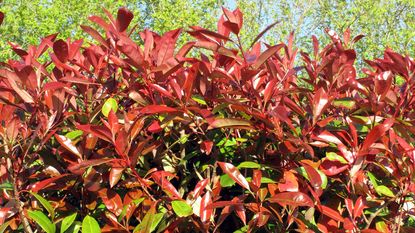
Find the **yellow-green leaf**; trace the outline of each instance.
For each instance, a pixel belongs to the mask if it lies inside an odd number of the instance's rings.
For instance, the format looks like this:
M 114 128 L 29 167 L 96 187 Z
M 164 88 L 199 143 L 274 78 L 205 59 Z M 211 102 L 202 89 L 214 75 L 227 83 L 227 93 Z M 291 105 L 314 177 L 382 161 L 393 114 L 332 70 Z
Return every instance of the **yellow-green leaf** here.
M 87 215 L 83 220 L 82 225 L 82 233 L 100 233 L 101 231 L 100 227 L 97 221 L 91 216 Z
M 32 219 L 47 233 L 55 233 L 56 231 L 56 227 L 44 213 L 38 210 L 34 211 L 29 210 L 28 212 L 28 216 Z
M 108 117 L 109 113 L 111 110 L 115 113 L 116 113 L 118 109 L 118 105 L 117 101 L 113 98 L 108 98 L 105 102 L 101 110 L 102 112 L 105 117 Z
M 61 224 L 61 227 L 60 232 L 63 233 L 70 227 L 75 220 L 77 216 L 77 213 L 74 213 L 64 218 Z
M 54 210 L 50 203 L 44 198 L 38 194 L 33 192 L 30 192 L 42 205 L 48 212 L 53 220 L 54 217 Z
M 173 201 L 172 202 L 172 207 L 175 213 L 180 217 L 185 217 L 189 216 L 193 214 L 193 210 L 191 206 L 186 203 L 185 201 L 179 200 L 175 200 Z
M 375 187 L 375 191 L 380 195 L 391 197 L 394 197 L 394 193 L 386 186 L 382 185 L 378 185 L 380 186 Z

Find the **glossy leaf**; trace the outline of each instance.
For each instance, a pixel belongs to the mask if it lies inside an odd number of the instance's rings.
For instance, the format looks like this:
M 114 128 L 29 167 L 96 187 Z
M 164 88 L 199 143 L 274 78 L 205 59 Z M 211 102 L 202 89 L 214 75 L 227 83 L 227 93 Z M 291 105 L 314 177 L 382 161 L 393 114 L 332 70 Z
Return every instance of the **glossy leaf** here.
M 193 210 L 191 206 L 186 203 L 185 201 L 179 200 L 174 200 L 176 201 L 172 201 L 172 207 L 175 213 L 180 217 L 185 217 L 189 216 L 193 214 Z
M 62 221 L 61 225 L 60 232 L 63 233 L 72 225 L 77 217 L 77 213 L 73 213 L 73 214 L 66 216 Z
M 105 102 L 101 109 L 102 113 L 105 117 L 108 117 L 109 113 L 111 110 L 115 113 L 116 113 L 118 109 L 118 105 L 117 101 L 113 98 L 108 98 Z
M 268 201 L 273 203 L 277 203 L 282 206 L 286 206 L 287 205 L 295 207 L 302 206 L 314 207 L 314 203 L 312 199 L 307 195 L 301 192 L 283 192 L 275 195 L 268 199 Z
M 42 205 L 48 212 L 53 220 L 54 217 L 54 209 L 50 203 L 44 198 L 38 194 L 33 192 L 30 193 L 42 204 Z
M 222 162 L 218 162 L 218 164 L 224 172 L 225 173 L 233 180 L 245 189 L 250 190 L 249 183 L 236 167 L 229 163 Z
M 56 227 L 44 213 L 40 211 L 33 211 L 29 210 L 28 212 L 28 216 L 32 219 L 47 233 L 55 233 L 56 231 Z
M 88 215 L 86 216 L 85 216 L 82 222 L 82 233 L 100 233 L 101 231 L 100 227 L 96 219 L 89 215 Z
M 80 158 L 82 158 L 82 154 L 81 153 L 76 146 L 72 141 L 72 140 L 62 135 L 59 135 L 55 134 L 55 137 L 58 142 L 66 149 L 72 153 Z

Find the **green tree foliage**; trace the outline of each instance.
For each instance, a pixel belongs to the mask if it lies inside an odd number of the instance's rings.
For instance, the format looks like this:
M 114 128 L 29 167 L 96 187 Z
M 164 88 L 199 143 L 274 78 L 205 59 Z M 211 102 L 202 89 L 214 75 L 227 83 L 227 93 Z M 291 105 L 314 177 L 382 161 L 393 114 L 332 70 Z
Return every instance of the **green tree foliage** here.
M 163 33 L 169 30 L 181 27 L 186 28 L 191 25 L 202 25 L 208 28 L 214 28 L 217 16 L 222 12 L 216 0 L 179 0 L 175 1 L 167 0 L 137 0 L 133 1 L 121 0 L 14 0 L 0 1 L 0 11 L 5 12 L 5 17 L 4 22 L 0 29 L 1 38 L 0 43 L 0 59 L 4 60 L 12 55 L 7 42 L 10 41 L 18 44 L 25 48 L 31 44 L 38 44 L 41 38 L 51 34 L 59 32 L 59 38 L 65 38 L 70 37 L 75 39 L 87 37 L 78 25 L 82 24 L 91 25 L 87 18 L 94 14 L 103 16 L 102 8 L 106 9 L 112 14 L 116 13 L 117 9 L 122 6 L 127 6 L 134 14 L 133 25 L 136 25 L 136 32 L 148 27 L 159 33 Z M 188 39 L 183 37 L 181 41 Z M 134 36 L 138 36 L 137 32 Z
M 325 29 L 329 28 L 341 33 L 348 27 L 351 29 L 353 35 L 364 34 L 365 38 L 356 45 L 356 50 L 366 59 L 371 59 L 381 55 L 385 48 L 389 47 L 399 52 L 414 55 L 415 51 L 415 1 L 411 0 L 394 0 L 390 1 L 382 0 L 358 0 L 354 1 L 350 0 L 282 0 L 278 1 L 268 0 L 243 0 L 227 2 L 229 7 L 237 2 L 242 12 L 245 12 L 244 19 L 245 23 L 242 35 L 242 41 L 248 41 L 244 38 L 250 37 L 273 22 L 279 21 L 278 25 L 268 32 L 265 40 L 271 44 L 281 41 L 285 41 L 291 31 L 294 31 L 296 36 L 296 44 L 299 48 L 310 49 L 311 45 L 311 35 L 317 35 L 324 43 L 328 42 L 329 38 L 323 35 Z
M 267 33 L 263 40 L 271 44 L 286 40 L 288 34 L 293 30 L 296 34 L 296 45 L 301 49 L 310 49 L 311 35 L 315 34 L 325 42 L 329 41 L 327 37 L 323 36 L 325 28 L 330 28 L 340 33 L 350 26 L 353 36 L 360 33 L 367 36 L 355 47 L 365 59 L 370 59 L 381 54 L 385 47 L 390 47 L 399 52 L 404 53 L 414 54 L 415 20 L 415 0 L 379 0 L 375 1 L 371 0 L 281 0 L 277 1 L 271 0 L 137 0 L 133 1 L 119 0 L 115 1 L 109 0 L 8 0 L 0 3 L 1 11 L 6 13 L 5 21 L 0 29 L 1 36 L 0 47 L 0 58 L 9 58 L 12 54 L 8 48 L 7 41 L 11 41 L 26 47 L 30 44 L 37 44 L 40 38 L 53 33 L 59 32 L 61 38 L 71 37 L 78 38 L 85 36 L 77 24 L 90 24 L 86 18 L 91 14 L 97 14 L 102 16 L 101 10 L 102 6 L 114 14 L 119 6 L 126 6 L 132 10 L 135 16 L 133 24 L 137 26 L 137 30 L 148 28 L 160 33 L 180 27 L 187 28 L 192 25 L 199 25 L 212 30 L 216 27 L 216 20 L 221 13 L 220 5 L 232 8 L 238 6 L 244 13 L 244 26 L 241 36 L 245 48 L 249 45 L 255 35 L 271 23 L 279 21 L 277 25 Z M 182 43 L 190 38 L 185 34 L 178 42 Z

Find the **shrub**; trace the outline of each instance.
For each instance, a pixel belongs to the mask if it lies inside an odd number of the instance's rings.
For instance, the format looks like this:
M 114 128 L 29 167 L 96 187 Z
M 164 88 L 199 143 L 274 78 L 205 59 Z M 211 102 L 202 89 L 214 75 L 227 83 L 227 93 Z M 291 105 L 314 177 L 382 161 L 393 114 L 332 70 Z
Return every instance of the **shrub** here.
M 56 40 L 56 34 L 44 38 L 39 46 L 30 46 L 26 51 L 13 43 L 13 49 L 22 59 L 1 64 L 0 74 L 1 166 L 1 230 L 60 232 L 99 232 L 200 232 L 253 232 L 257 231 L 282 232 L 295 231 L 306 232 L 410 232 L 414 230 L 414 118 L 415 61 L 408 56 L 403 56 L 387 49 L 384 58 L 366 62 L 370 66 L 358 73 L 354 66 L 356 55 L 352 45 L 363 36 L 352 38 L 348 29 L 341 39 L 334 31 L 327 31 L 333 42 L 322 49 L 314 36 L 312 55 L 293 49 L 293 34 L 287 44 L 269 45 L 257 42 L 265 32 L 261 32 L 249 49 L 243 49 L 238 35 L 243 21 L 242 12 L 224 9 L 216 32 L 195 26 L 188 33 L 196 39 L 177 49 L 175 43 L 181 32 L 179 28 L 162 35 L 146 30 L 140 33 L 143 43 L 136 43 L 128 37 L 134 30 L 127 30 L 134 15 L 122 7 L 115 18 L 107 12 L 108 21 L 93 15 L 89 19 L 106 32 L 104 36 L 90 26 L 81 26 L 98 44 L 83 45 L 82 40 Z M 51 60 L 43 64 L 37 60 L 47 52 Z

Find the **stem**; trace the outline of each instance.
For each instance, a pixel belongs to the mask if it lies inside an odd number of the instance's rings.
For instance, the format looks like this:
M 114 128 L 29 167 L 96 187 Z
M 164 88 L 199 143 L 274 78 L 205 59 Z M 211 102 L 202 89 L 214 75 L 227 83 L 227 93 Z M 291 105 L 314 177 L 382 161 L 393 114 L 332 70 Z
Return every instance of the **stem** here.
M 9 170 L 9 174 L 12 174 L 10 178 L 11 178 L 13 185 L 13 197 L 15 201 L 15 206 L 18 210 L 19 216 L 21 221 L 23 225 L 24 232 L 27 233 L 33 233 L 33 231 L 31 228 L 29 221 L 25 215 L 24 212 L 23 208 L 24 204 L 21 203 L 19 196 L 18 186 L 17 185 L 15 175 L 16 175 L 12 167 L 11 161 L 8 157 L 7 161 Z
M 371 214 L 370 218 L 368 219 L 367 224 L 365 228 L 365 229 L 369 229 L 370 226 L 373 220 L 377 217 L 384 207 L 385 207 L 390 203 L 386 202 L 385 203 L 380 206 L 380 207 L 375 213 Z

